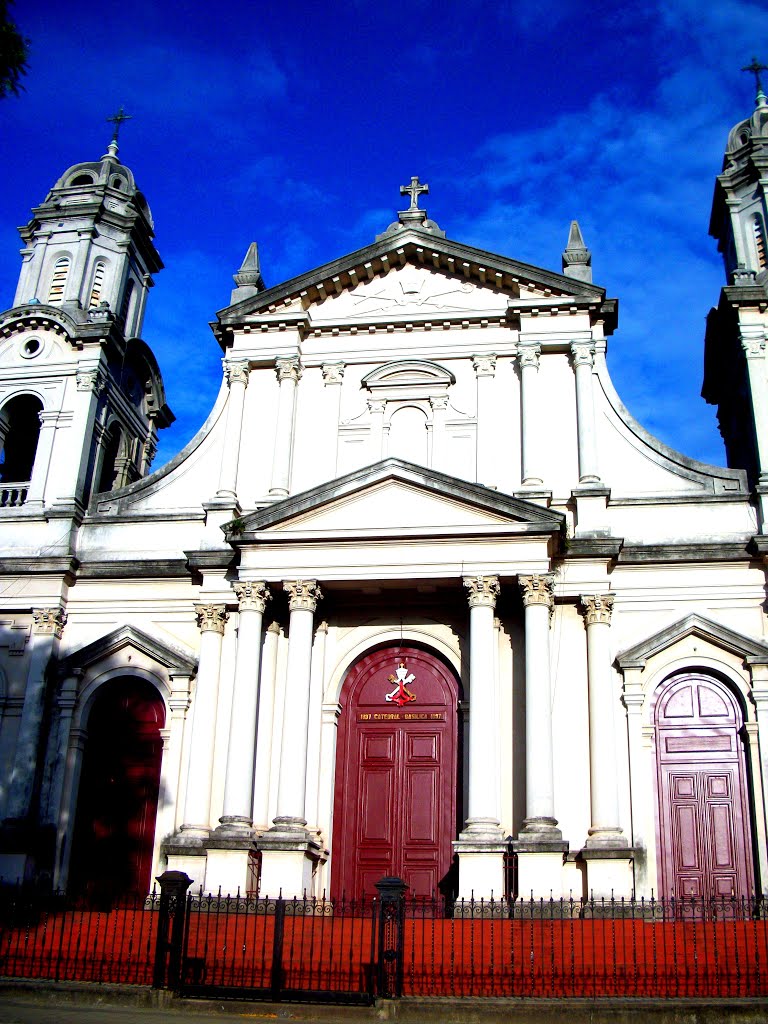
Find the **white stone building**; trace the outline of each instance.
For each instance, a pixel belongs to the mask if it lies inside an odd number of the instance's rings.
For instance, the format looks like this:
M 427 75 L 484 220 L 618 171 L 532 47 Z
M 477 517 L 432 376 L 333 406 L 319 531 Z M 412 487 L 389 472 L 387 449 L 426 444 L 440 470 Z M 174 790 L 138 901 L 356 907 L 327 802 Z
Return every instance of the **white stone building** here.
M 276 287 L 264 288 L 253 244 L 214 328 L 225 368 L 218 400 L 195 438 L 169 464 L 150 474 L 157 430 L 172 422 L 156 361 L 139 336 L 152 276 L 161 269 L 148 205 L 112 144 L 102 160 L 69 167 L 23 229 L 22 269 L 13 307 L 0 316 L 0 650 L 1 878 L 37 877 L 91 893 L 145 889 L 164 867 L 181 868 L 208 891 L 253 889 L 260 868 L 262 893 L 364 893 L 384 874 L 401 874 L 413 892 L 498 898 L 512 887 L 522 895 L 741 895 L 768 886 L 768 645 L 765 608 L 768 541 L 768 274 L 765 243 L 768 104 L 760 91 L 755 113 L 732 130 L 713 205 L 712 230 L 724 255 L 728 283 L 708 321 L 704 394 L 718 406 L 730 469 L 701 464 L 663 445 L 631 418 L 613 389 L 604 360 L 618 308 L 592 280 L 589 253 L 574 222 L 559 274 L 450 241 L 420 207 L 418 178 L 405 189 L 411 204 L 372 244 Z M 516 851 L 516 877 L 504 872 L 508 849 Z

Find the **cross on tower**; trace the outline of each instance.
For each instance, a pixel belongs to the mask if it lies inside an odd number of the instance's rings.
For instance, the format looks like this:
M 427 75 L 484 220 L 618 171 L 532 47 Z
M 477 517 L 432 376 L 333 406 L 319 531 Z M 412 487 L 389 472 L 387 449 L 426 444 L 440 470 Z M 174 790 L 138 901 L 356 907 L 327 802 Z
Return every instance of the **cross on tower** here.
M 409 210 L 418 210 L 418 196 L 421 194 L 429 194 L 429 184 L 420 184 L 418 176 L 412 176 L 410 185 L 400 187 L 400 195 L 411 195 Z
M 756 89 L 758 94 L 762 93 L 762 86 L 760 76 L 760 71 L 768 71 L 768 65 L 759 63 L 755 57 L 753 56 L 751 64 L 741 68 L 741 70 L 753 73 L 755 75 L 756 83 Z
M 123 122 L 129 119 L 132 119 L 132 115 L 127 115 L 124 111 L 123 104 L 116 114 L 105 119 L 108 122 L 115 124 L 112 140 L 115 144 L 118 140 L 119 129 Z

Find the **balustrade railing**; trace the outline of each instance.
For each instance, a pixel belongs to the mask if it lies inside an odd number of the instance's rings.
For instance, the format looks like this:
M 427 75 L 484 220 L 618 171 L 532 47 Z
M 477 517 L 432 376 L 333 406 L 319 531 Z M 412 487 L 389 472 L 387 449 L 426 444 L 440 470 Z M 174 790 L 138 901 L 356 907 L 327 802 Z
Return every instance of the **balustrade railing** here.
M 17 483 L 8 483 L 0 484 L 0 508 L 15 508 L 20 507 L 26 503 L 30 481 Z

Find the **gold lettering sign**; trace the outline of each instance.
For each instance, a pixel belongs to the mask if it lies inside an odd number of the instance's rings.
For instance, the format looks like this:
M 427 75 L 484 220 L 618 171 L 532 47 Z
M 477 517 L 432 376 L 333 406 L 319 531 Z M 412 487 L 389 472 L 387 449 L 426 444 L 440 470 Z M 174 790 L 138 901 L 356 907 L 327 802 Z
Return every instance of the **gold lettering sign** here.
M 402 720 L 415 721 L 445 721 L 445 712 L 440 712 L 428 713 L 424 712 L 414 713 L 415 712 L 367 713 L 359 712 L 357 718 L 358 722 L 377 721 L 397 721 Z

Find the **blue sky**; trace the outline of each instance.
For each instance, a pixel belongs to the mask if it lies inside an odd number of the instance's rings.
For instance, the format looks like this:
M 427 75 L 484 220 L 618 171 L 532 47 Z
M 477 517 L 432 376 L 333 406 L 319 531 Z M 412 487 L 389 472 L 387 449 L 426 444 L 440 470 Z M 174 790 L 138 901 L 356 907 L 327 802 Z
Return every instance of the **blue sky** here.
M 724 282 L 720 258 L 707 232 L 713 187 L 729 128 L 754 108 L 754 79 L 738 70 L 754 55 L 768 63 L 768 7 L 744 0 L 661 0 L 630 4 L 542 0 L 533 5 L 417 0 L 405 4 L 230 2 L 220 10 L 197 3 L 62 4 L 25 0 L 10 10 L 33 46 L 25 94 L 0 102 L 0 309 L 11 305 L 20 264 L 17 228 L 68 165 L 101 156 L 111 135 L 105 119 L 122 104 L 133 117 L 121 130 L 120 153 L 148 198 L 157 229 L 156 242 L 166 266 L 150 296 L 143 336 L 157 354 L 177 423 L 162 435 L 156 467 L 182 447 L 203 423 L 219 386 L 221 353 L 207 324 L 229 300 L 233 277 L 251 240 L 258 240 L 265 283 L 272 285 L 369 243 L 403 205 L 398 187 L 416 173 L 431 186 L 426 208 L 451 238 L 558 271 L 571 219 L 577 218 L 593 255 L 593 280 L 620 301 L 619 330 L 610 341 L 609 365 L 620 396 L 645 427 L 688 455 L 722 464 L 725 458 L 712 409 L 700 399 L 704 318 Z

